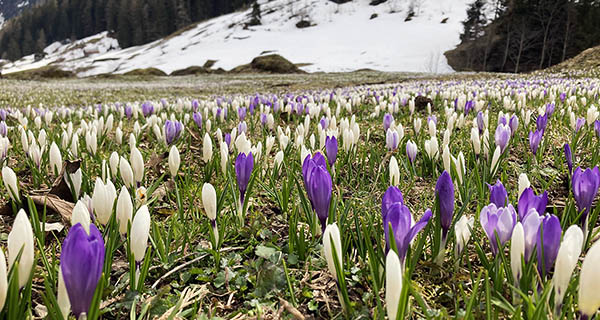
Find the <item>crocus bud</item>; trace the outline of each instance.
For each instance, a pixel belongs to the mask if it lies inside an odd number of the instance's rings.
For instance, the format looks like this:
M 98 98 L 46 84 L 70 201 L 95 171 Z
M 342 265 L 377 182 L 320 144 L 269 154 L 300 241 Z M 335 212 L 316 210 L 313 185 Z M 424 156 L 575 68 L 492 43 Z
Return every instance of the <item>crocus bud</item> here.
M 494 176 L 498 168 L 497 165 L 498 167 L 499 158 L 500 160 L 501 151 L 499 146 L 497 146 L 494 152 L 492 159 L 490 170 L 492 176 Z
M 106 187 L 100 178 L 96 178 L 94 190 L 92 197 L 94 211 L 98 220 L 102 225 L 106 225 L 110 218 L 112 211 L 112 203 L 109 203 L 109 199 L 108 190 L 106 190 Z
M 206 212 L 206 213 L 210 220 L 215 220 L 217 212 L 217 197 L 216 192 L 213 186 L 209 183 L 204 183 L 202 190 L 202 203 Z
M 140 185 L 142 181 L 144 174 L 144 161 L 143 157 L 141 153 L 137 147 L 133 147 L 131 151 L 130 159 L 131 161 L 131 165 L 135 181 L 136 182 Z
M 149 234 L 150 230 L 150 226 L 151 220 L 149 211 L 147 205 L 142 205 L 138 210 L 135 215 L 132 222 L 130 235 L 131 247 L 131 251 L 136 262 L 142 261 L 145 255 L 146 251 Z
M 478 130 L 477 128 L 472 128 L 471 131 L 471 142 L 473 146 L 474 152 L 477 155 L 479 155 L 481 151 L 481 143 Z
M 129 193 L 127 187 L 123 186 L 120 191 L 117 202 L 116 211 L 116 217 L 119 224 L 119 232 L 124 236 L 127 232 L 128 224 L 131 220 L 133 213 L 133 204 Z
M 24 210 L 20 209 L 13 223 L 12 229 L 8 236 L 8 264 L 10 268 L 12 268 L 20 251 L 23 250 L 18 264 L 19 286 L 21 288 L 28 282 L 32 269 L 34 258 L 34 238 L 31 224 Z
M 168 158 L 168 162 L 170 173 L 173 178 L 176 177 L 179 169 L 180 163 L 180 155 L 178 150 L 176 146 L 174 145 L 173 145 L 170 150 Z
M 245 153 L 240 153 L 237 158 L 235 162 L 235 166 L 236 178 L 238 183 L 238 187 L 240 192 L 240 203 L 243 205 L 245 197 L 245 193 L 250 179 L 251 174 L 253 170 L 254 162 L 252 152 L 250 152 L 246 155 Z
M 543 218 L 538 231 L 536 248 L 538 264 L 538 272 L 544 277 L 553 269 L 554 263 L 558 254 L 562 232 L 560 222 L 557 216 L 549 214 L 543 217 Z
M 121 177 L 125 185 L 129 188 L 134 188 L 135 186 L 134 176 L 132 168 L 127 160 L 123 157 L 122 156 L 119 162 L 119 166 Z
M 17 183 L 17 178 L 15 173 L 11 168 L 6 166 L 2 170 L 2 175 L 3 181 L 9 195 L 13 201 L 20 202 L 19 189 Z
M 282 163 L 284 159 L 284 155 L 283 151 L 278 151 L 276 155 L 275 156 L 274 163 L 276 168 L 280 168 Z
M 400 175 L 398 162 L 394 156 L 393 155 L 390 159 L 389 167 L 390 185 L 394 186 L 399 184 L 400 180 Z
M 60 259 L 60 266 L 66 288 L 75 318 L 79 318 L 81 314 L 88 313 L 96 287 L 101 276 L 104 264 L 105 249 L 102 235 L 98 230 L 94 224 L 90 225 L 90 231 L 89 235 L 79 223 L 70 229 L 63 243 Z
M 73 209 L 71 217 L 71 225 L 73 226 L 80 223 L 88 235 L 89 233 L 91 221 L 90 212 L 89 212 L 86 204 L 80 200 L 78 200 Z
M 518 198 L 519 200 L 523 192 L 526 188 L 530 187 L 530 182 L 526 174 L 525 173 L 521 173 L 519 176 L 518 181 Z
M 584 239 L 582 229 L 576 225 L 571 225 L 566 231 L 559 249 L 555 265 L 555 269 L 552 281 L 553 288 L 555 292 L 555 306 L 556 314 L 560 314 L 560 307 L 570 282 L 572 273 L 576 266 L 581 252 Z
M 338 148 L 338 144 L 337 139 L 333 136 L 327 136 L 326 138 L 325 145 L 326 153 L 328 161 L 330 166 L 333 166 L 336 160 L 337 156 Z
M 119 160 L 120 160 L 119 156 L 117 152 L 112 152 L 110 157 L 109 160 L 109 164 L 111 173 L 111 177 L 116 178 L 118 171 L 119 167 Z
M 488 187 L 490 192 L 490 202 L 495 204 L 498 207 L 505 207 L 508 201 L 508 197 L 507 192 L 500 180 L 497 180 L 496 184 L 494 185 L 489 185 L 488 183 Z
M 386 287 L 385 298 L 388 317 L 390 320 L 396 319 L 396 313 L 397 315 L 399 301 L 402 289 L 403 277 L 402 265 L 395 251 L 391 250 L 387 253 L 386 262 Z
M 50 149 L 49 158 L 50 170 L 53 176 L 59 173 L 62 167 L 62 157 L 59 149 L 55 142 L 52 142 Z
M 582 264 L 579 282 L 578 299 L 578 305 L 581 315 L 581 319 L 591 319 L 594 315 L 600 306 L 600 290 L 597 289 L 600 287 L 600 268 L 598 267 L 600 264 L 600 241 L 596 241 L 589 250 Z
M 57 302 L 59 306 L 63 319 L 67 319 L 70 311 L 71 306 L 68 295 L 61 268 L 59 268 L 58 277 L 58 283 Z
M 226 142 L 221 142 L 220 145 L 220 163 L 222 172 L 225 177 L 227 173 L 227 163 L 229 159 L 229 150 Z
M 343 266 L 342 253 L 340 234 L 339 230 L 336 223 L 327 225 L 323 234 L 323 241 L 324 255 L 325 255 L 329 271 L 333 277 L 337 280 L 337 275 L 334 260 L 332 242 L 335 247 L 336 252 L 338 261 L 340 266 Z
M 474 217 L 468 217 L 464 215 L 455 223 L 455 229 L 456 243 L 455 256 L 458 257 L 462 252 L 466 245 L 470 239 L 474 222 Z
M 454 185 L 449 173 L 445 170 L 440 176 L 437 181 L 435 191 L 436 196 L 439 206 L 439 212 L 442 230 L 442 241 L 444 242 L 451 224 L 453 215 L 454 207 Z
M 212 159 L 213 152 L 212 141 L 209 134 L 207 133 L 206 132 L 204 137 L 203 144 L 203 161 L 206 163 L 210 162 Z
M 584 232 L 587 231 L 587 220 L 589 212 L 591 212 L 591 208 L 600 186 L 600 171 L 597 166 L 592 169 L 590 168 L 584 169 L 577 167 L 573 173 L 572 180 L 572 184 L 573 196 L 575 199 L 579 213 L 582 212 L 581 220 L 584 226 Z
M 411 140 L 409 140 L 406 145 L 406 152 L 407 156 L 411 162 L 412 164 L 415 161 L 418 149 L 416 144 Z
M 444 170 L 448 172 L 451 172 L 451 155 L 449 149 L 450 148 L 446 145 L 444 145 L 442 154 L 442 158 L 444 167 Z
M 0 311 L 3 308 L 6 300 L 8 288 L 7 270 L 6 259 L 3 251 L 0 247 Z
M 436 137 L 434 136 L 424 142 L 424 148 L 427 154 L 430 159 L 436 161 L 439 157 L 439 147 L 438 142 Z
M 525 245 L 524 232 L 522 224 L 518 222 L 513 230 L 511 241 L 510 253 L 511 261 L 510 261 L 513 277 L 517 287 L 521 277 L 522 273 L 522 259 L 525 253 Z

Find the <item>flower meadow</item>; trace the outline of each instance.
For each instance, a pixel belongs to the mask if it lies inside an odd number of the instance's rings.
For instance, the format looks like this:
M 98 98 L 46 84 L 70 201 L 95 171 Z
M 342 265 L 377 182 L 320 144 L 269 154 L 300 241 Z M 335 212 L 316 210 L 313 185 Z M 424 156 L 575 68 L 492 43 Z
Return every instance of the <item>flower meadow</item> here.
M 8 319 L 42 318 L 59 319 L 274 319 L 336 318 L 347 319 L 500 319 L 593 319 L 600 307 L 600 251 L 597 196 L 600 185 L 599 155 L 600 141 L 599 80 L 585 78 L 569 79 L 538 75 L 527 78 L 423 79 L 391 83 L 287 90 L 275 88 L 254 92 L 167 95 L 163 98 L 147 97 L 143 92 L 103 95 L 101 88 L 90 94 L 66 86 L 62 96 L 79 95 L 75 104 L 51 99 L 34 105 L 19 103 L 16 93 L 0 110 L 0 160 L 4 195 L 0 211 L 0 317 Z

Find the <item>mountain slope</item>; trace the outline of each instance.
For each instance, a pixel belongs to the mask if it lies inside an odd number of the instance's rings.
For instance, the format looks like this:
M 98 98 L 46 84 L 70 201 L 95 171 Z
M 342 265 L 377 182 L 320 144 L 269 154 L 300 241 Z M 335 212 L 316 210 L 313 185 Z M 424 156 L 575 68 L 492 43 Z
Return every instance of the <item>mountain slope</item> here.
M 0 30 L 5 21 L 17 15 L 22 11 L 37 2 L 37 0 L 0 0 Z
M 368 68 L 384 71 L 445 72 L 452 71 L 442 53 L 458 44 L 468 0 L 434 0 L 388 1 L 376 6 L 369 6 L 370 0 L 357 0 L 341 4 L 320 0 L 259 0 L 260 16 L 260 25 L 251 25 L 253 8 L 208 20 L 179 33 L 148 44 L 124 49 L 117 49 L 74 59 L 65 59 L 59 55 L 51 55 L 35 64 L 35 68 L 52 63 L 83 76 L 105 73 L 123 73 L 140 68 L 156 67 L 167 73 L 195 65 L 202 65 L 208 60 L 216 60 L 214 67 L 229 70 L 239 65 L 249 63 L 253 58 L 262 54 L 278 53 L 296 64 L 301 62 L 303 70 L 311 72 L 324 71 L 328 72 L 347 71 Z M 33 64 L 26 62 L 34 59 L 30 56 L 2 68 L 3 74 L 33 68 Z M 301 29 L 297 25 L 308 26 Z

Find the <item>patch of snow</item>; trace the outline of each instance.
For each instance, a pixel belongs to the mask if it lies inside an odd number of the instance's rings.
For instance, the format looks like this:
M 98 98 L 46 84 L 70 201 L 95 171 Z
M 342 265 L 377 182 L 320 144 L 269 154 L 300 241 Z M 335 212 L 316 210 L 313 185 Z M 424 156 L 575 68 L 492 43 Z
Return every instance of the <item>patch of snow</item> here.
M 29 1 L 23 1 L 17 4 L 17 8 L 21 8 L 25 6 L 29 5 Z
M 294 63 L 303 63 L 302 69 L 311 72 L 323 71 L 328 72 L 350 71 L 365 68 L 387 71 L 431 72 L 435 73 L 453 72 L 442 53 L 457 46 L 468 4 L 473 0 L 390 0 L 377 6 L 369 6 L 370 0 L 356 0 L 339 5 L 326 0 L 259 0 L 262 25 L 247 26 L 252 9 L 229 14 L 202 22 L 180 34 L 139 46 L 116 50 L 109 49 L 118 47 L 114 39 L 108 37 L 106 32 L 91 37 L 99 37 L 98 42 L 104 44 L 98 53 L 85 55 L 83 50 L 66 50 L 63 45 L 51 44 L 45 51 L 48 55 L 43 60 L 32 63 L 32 58 L 26 57 L 3 68 L 1 72 L 6 73 L 29 69 L 41 62 L 48 64 L 55 62 L 64 69 L 76 71 L 80 77 L 104 73 L 123 73 L 140 68 L 156 67 L 167 73 L 195 65 L 203 65 L 206 60 L 218 60 L 213 67 L 229 70 L 237 66 L 248 63 L 255 57 L 267 53 L 278 53 Z M 300 29 L 295 24 L 302 20 L 309 20 L 312 26 Z M 411 10 L 416 14 L 410 21 L 404 21 Z

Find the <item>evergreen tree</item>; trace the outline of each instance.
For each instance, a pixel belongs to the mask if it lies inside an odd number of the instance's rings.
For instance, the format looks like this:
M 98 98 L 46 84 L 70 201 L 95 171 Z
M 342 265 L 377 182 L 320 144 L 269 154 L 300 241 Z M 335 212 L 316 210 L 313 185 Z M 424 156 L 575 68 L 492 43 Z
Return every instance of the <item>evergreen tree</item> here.
M 463 23 L 464 30 L 460 37 L 462 41 L 469 40 L 473 40 L 479 36 L 486 22 L 485 14 L 484 16 L 483 12 L 483 8 L 485 4 L 485 0 L 475 0 L 469 7 L 467 10 L 467 19 Z

